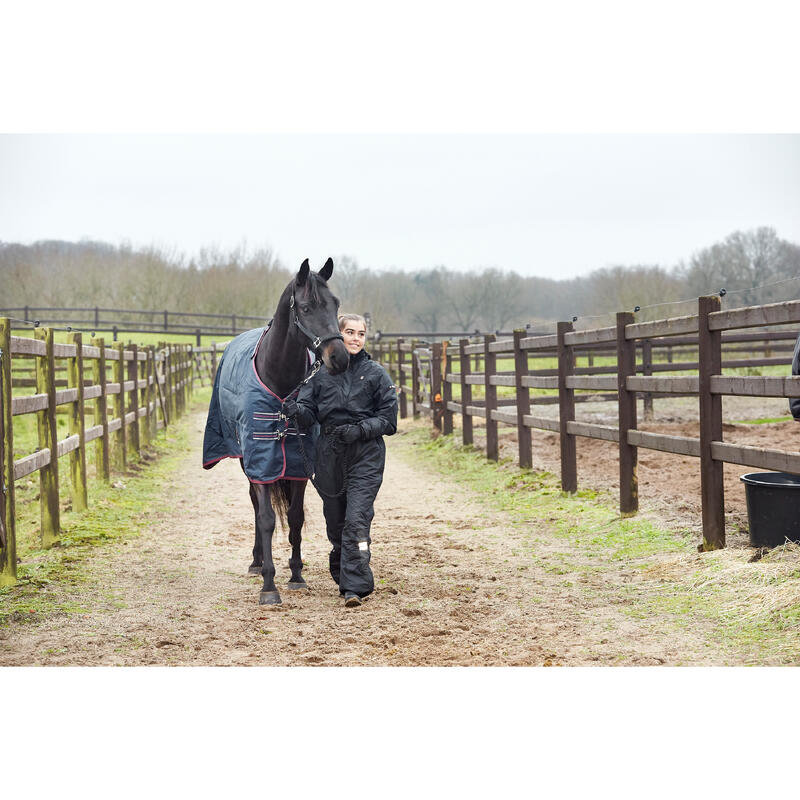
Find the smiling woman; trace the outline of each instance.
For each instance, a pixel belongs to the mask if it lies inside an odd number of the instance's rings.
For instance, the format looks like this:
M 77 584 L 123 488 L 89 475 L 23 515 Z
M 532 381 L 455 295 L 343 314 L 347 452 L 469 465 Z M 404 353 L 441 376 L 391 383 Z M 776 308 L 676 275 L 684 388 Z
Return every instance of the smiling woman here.
M 318 422 L 322 433 L 316 452 L 315 469 L 317 490 L 322 499 L 328 537 L 333 547 L 328 558 L 331 576 L 338 585 L 347 607 L 357 607 L 374 589 L 374 579 L 370 566 L 370 528 L 374 514 L 373 505 L 382 482 L 385 462 L 385 447 L 382 436 L 395 434 L 397 422 L 397 394 L 389 374 L 364 351 L 366 324 L 363 316 L 352 314 L 339 315 L 339 326 L 349 357 L 348 369 L 337 375 L 323 366 L 315 379 L 302 389 L 296 402 L 284 403 L 286 416 L 295 418 L 299 428 L 307 429 Z
M 343 336 L 345 347 L 351 355 L 356 355 L 364 348 L 366 337 L 366 322 L 364 316 L 353 314 L 345 314 L 338 317 L 340 331 Z

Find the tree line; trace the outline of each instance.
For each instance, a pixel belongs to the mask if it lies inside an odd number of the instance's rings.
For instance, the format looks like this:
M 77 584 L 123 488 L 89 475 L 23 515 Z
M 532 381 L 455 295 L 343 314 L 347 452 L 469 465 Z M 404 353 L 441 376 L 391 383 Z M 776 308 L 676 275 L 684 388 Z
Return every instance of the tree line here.
M 797 297 L 800 290 L 800 246 L 779 237 L 773 228 L 765 227 L 737 232 L 673 265 L 619 265 L 600 268 L 580 277 L 563 280 L 526 276 L 494 266 L 459 272 L 440 265 L 414 272 L 365 268 L 347 254 L 334 259 L 335 270 L 331 285 L 346 310 L 370 314 L 373 329 L 428 331 L 506 330 L 527 325 L 545 331 L 557 319 L 581 318 L 578 328 L 610 324 L 614 311 L 640 309 L 640 320 L 690 314 L 695 297 L 725 289 L 724 307 L 768 303 Z M 30 244 L 0 242 L 0 308 L 31 306 L 102 307 L 246 315 L 269 318 L 281 292 L 299 265 L 283 264 L 270 249 L 207 248 L 190 257 L 168 249 L 91 241 L 41 241 Z

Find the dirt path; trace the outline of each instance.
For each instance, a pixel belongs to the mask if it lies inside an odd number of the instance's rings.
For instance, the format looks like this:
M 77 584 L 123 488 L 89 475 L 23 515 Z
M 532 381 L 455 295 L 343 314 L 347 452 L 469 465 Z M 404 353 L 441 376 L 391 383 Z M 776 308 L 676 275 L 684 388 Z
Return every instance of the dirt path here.
M 386 478 L 378 500 L 373 531 L 373 564 L 378 590 L 361 608 L 345 610 L 327 571 L 328 548 L 319 499 L 313 489 L 308 492 L 304 552 L 309 593 L 282 592 L 284 603 L 279 607 L 258 606 L 259 580 L 245 576 L 252 545 L 252 512 L 239 464 L 229 460 L 206 472 L 196 466 L 205 415 L 189 419 L 194 446 L 181 473 L 192 478 L 166 489 L 172 514 L 154 514 L 150 526 L 137 540 L 97 549 L 90 557 L 91 583 L 71 600 L 89 612 L 51 616 L 36 624 L 14 623 L 0 632 L 0 665 L 385 665 L 714 664 L 715 654 L 691 631 L 667 631 L 650 621 L 625 614 L 622 599 L 636 575 L 624 565 L 572 582 L 537 565 L 563 543 L 481 503 L 457 484 L 431 476 L 404 455 L 403 430 L 389 443 Z M 288 543 L 281 533 L 276 550 L 279 588 L 288 580 Z M 65 591 L 55 584 L 48 591 Z

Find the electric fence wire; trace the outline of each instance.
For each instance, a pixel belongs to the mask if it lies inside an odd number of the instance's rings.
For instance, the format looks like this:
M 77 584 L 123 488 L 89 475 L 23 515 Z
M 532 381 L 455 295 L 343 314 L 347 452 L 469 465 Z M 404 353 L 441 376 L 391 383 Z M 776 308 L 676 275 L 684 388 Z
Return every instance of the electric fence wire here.
M 752 292 L 800 280 L 800 275 L 780 280 L 751 287 L 746 287 L 741 289 L 729 290 L 724 287 L 708 294 L 717 294 L 721 297 L 740 294 L 747 292 Z M 644 305 L 636 305 L 633 309 L 634 313 L 653 308 L 678 305 L 697 302 L 697 297 L 682 300 L 670 301 Z M 616 311 L 611 311 L 594 315 L 573 315 L 570 320 L 573 322 L 596 319 L 614 315 Z M 556 320 L 547 320 L 542 324 L 555 324 Z
M 69 332 L 90 333 L 91 337 L 95 339 L 95 331 L 88 329 L 84 329 L 74 326 L 67 326 L 65 327 L 53 325 L 48 325 L 47 327 L 57 331 Z M 24 324 L 36 328 L 42 327 L 39 319 L 33 320 L 29 320 L 12 317 L 7 317 L 10 321 Z

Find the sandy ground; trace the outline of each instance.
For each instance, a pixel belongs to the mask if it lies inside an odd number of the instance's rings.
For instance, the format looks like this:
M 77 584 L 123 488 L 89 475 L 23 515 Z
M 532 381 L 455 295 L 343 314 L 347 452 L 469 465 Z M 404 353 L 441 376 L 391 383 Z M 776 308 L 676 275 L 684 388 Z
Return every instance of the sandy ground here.
M 89 612 L 53 615 L 34 623 L 13 623 L 0 632 L 0 665 L 354 665 L 494 665 L 719 664 L 697 630 L 667 630 L 653 621 L 624 614 L 621 590 L 640 578 L 624 564 L 571 582 L 538 566 L 529 553 L 542 557 L 565 546 L 542 529 L 534 530 L 491 508 L 453 482 L 427 471 L 403 453 L 405 423 L 388 445 L 386 479 L 378 499 L 373 530 L 373 565 L 378 589 L 360 608 L 345 609 L 327 570 L 328 547 L 319 498 L 309 486 L 303 555 L 309 592 L 282 591 L 281 607 L 258 606 L 259 579 L 246 576 L 252 544 L 252 511 L 238 462 L 225 461 L 209 472 L 197 466 L 205 414 L 197 414 L 188 421 L 195 444 L 182 473 L 193 477 L 165 489 L 174 515 L 155 515 L 137 540 L 97 549 L 90 557 L 91 582 L 73 600 Z M 696 460 L 640 450 L 641 505 L 670 525 L 699 527 L 699 474 Z M 613 489 L 616 479 L 616 452 L 609 443 L 579 440 L 579 483 Z M 729 440 L 800 449 L 800 425 L 786 424 L 731 429 Z M 557 472 L 557 439 L 546 433 L 536 433 L 533 445 L 537 464 Z M 731 519 L 742 519 L 743 499 L 737 469 L 726 469 Z M 288 580 L 289 543 L 281 532 L 275 548 L 279 588 Z M 690 434 L 693 423 L 675 415 L 648 428 Z M 513 456 L 514 433 L 505 428 L 502 449 Z M 603 419 L 603 410 L 584 410 L 583 419 Z M 731 537 L 733 546 L 746 546 L 745 534 Z M 56 583 L 45 590 L 64 593 Z

